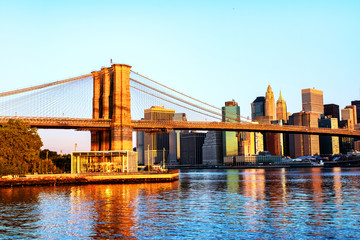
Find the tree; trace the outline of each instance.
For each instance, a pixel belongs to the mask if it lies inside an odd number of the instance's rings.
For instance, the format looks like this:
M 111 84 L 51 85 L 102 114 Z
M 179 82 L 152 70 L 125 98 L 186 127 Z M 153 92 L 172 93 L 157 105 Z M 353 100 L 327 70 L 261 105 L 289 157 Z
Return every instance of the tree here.
M 8 122 L 0 127 L 0 175 L 33 173 L 36 172 L 42 173 L 51 172 L 55 170 L 52 162 L 41 160 L 39 156 L 41 148 L 43 144 L 36 128 L 32 128 L 20 120 L 9 120 Z

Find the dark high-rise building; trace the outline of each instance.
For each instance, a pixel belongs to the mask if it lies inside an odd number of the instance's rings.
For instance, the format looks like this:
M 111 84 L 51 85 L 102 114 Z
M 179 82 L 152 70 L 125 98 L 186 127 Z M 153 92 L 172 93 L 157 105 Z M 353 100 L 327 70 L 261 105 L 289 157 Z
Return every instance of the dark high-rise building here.
M 206 133 L 190 132 L 188 133 L 181 133 L 180 136 L 180 145 L 182 146 L 180 152 L 181 152 L 180 163 L 182 165 L 197 165 L 202 164 L 202 148 L 205 139 Z
M 351 105 L 355 105 L 356 106 L 357 118 L 357 123 L 360 123 L 360 100 L 354 100 L 356 101 L 351 101 Z
M 259 97 L 257 97 L 251 104 L 252 120 L 255 120 L 256 117 L 265 116 L 265 97 L 261 96 Z
M 339 111 L 339 105 L 335 104 L 325 104 L 324 107 L 324 116 L 331 118 L 337 118 L 339 123 L 340 120 Z
M 339 141 L 339 137 L 333 136 L 320 135 L 319 137 L 320 145 L 320 154 L 323 155 L 330 155 L 337 154 L 340 152 Z M 319 119 L 318 123 L 320 128 L 326 128 L 337 129 L 338 127 L 338 119 L 334 118 L 327 118 L 325 119 Z

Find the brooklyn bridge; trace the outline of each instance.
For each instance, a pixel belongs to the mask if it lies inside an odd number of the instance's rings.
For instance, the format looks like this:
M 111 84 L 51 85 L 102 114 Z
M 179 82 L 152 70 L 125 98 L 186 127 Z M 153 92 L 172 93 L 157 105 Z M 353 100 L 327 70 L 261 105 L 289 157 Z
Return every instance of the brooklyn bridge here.
M 168 132 L 174 130 L 208 130 L 289 133 L 360 137 L 360 131 L 347 129 L 313 128 L 304 126 L 263 124 L 254 122 L 247 118 L 233 113 L 227 113 L 218 108 L 162 84 L 131 70 L 131 66 L 122 64 L 114 64 L 110 67 L 105 67 L 100 70 L 81 76 L 30 87 L 0 93 L 0 125 L 12 119 L 21 119 L 33 127 L 48 129 L 73 129 L 91 132 L 91 151 L 123 150 L 133 150 L 132 131 L 143 131 L 151 133 Z M 144 109 L 155 104 L 167 105 L 187 113 L 188 121 L 152 120 L 141 120 Z

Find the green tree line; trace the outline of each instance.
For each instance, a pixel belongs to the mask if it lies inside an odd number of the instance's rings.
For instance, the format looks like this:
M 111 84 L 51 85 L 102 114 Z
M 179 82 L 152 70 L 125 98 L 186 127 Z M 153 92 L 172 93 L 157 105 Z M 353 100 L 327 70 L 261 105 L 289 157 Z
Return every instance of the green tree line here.
M 63 157 L 56 154 L 54 157 L 54 152 L 47 150 L 40 151 L 43 144 L 36 128 L 31 128 L 30 126 L 19 120 L 9 120 L 7 123 L 0 126 L 0 175 L 18 175 L 40 173 L 38 174 L 49 173 L 57 173 L 69 171 L 70 165 L 70 156 Z M 54 162 L 59 164 L 58 168 Z M 51 153 L 49 158 L 49 152 Z

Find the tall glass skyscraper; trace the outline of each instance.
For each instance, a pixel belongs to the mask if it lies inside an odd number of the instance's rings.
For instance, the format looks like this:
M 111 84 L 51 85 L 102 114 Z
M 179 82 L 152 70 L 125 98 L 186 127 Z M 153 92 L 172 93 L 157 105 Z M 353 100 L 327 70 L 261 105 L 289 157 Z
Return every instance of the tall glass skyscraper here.
M 223 155 L 226 156 L 234 156 L 238 155 L 238 141 L 237 132 L 224 131 L 223 134 Z M 222 108 L 222 121 L 225 122 L 240 122 L 240 108 L 237 103 L 234 100 L 225 102 L 225 106 L 223 107 Z

